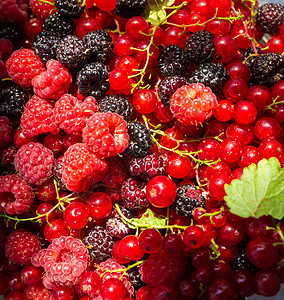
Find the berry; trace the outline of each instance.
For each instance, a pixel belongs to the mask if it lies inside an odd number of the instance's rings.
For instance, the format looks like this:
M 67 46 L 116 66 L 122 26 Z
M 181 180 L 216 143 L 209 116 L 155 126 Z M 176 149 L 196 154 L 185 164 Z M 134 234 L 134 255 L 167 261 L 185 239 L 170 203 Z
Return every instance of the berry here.
M 159 252 L 162 248 L 163 242 L 163 238 L 160 232 L 156 229 L 152 228 L 150 228 L 143 230 L 139 235 L 139 241 L 140 245 L 143 249 L 146 252 L 144 253 L 153 254 Z
M 144 249 L 141 246 L 138 237 L 134 235 L 126 235 L 120 242 L 120 251 L 123 257 L 130 260 L 136 261 L 141 259 L 145 253 Z
M 135 16 L 139 16 L 143 15 L 146 10 L 148 3 L 148 1 L 146 0 L 118 0 L 116 1 L 115 10 L 117 15 L 123 18 L 125 18 L 129 19 Z
M 86 273 L 85 273 L 81 276 L 80 283 L 80 287 L 83 292 L 90 296 L 96 294 L 99 290 L 101 284 L 101 280 L 99 276 L 96 272 L 91 271 Z
M 1 1 L 0 6 L 1 15 L 0 16 L 0 22 L 3 23 L 7 22 L 12 23 L 22 22 L 26 21 L 28 13 L 27 14 L 28 6 L 27 1 L 21 1 L 13 0 L 7 1 Z
M 27 298 L 27 300 L 49 300 L 52 295 L 51 291 L 50 291 L 41 284 L 39 284 L 35 286 L 26 287 L 24 291 Z
M 196 84 L 192 84 L 188 86 L 184 86 L 176 90 L 171 99 L 171 103 L 170 105 L 171 111 L 176 119 L 180 122 L 185 125 L 197 125 L 202 123 L 212 115 L 214 107 L 216 107 L 218 103 L 216 97 L 212 92 L 210 88 L 204 86 L 203 84 L 198 83 Z
M 176 45 L 171 45 L 167 47 L 166 47 L 160 54 L 157 61 L 158 72 L 160 72 L 164 77 L 178 75 L 183 75 L 189 65 L 189 56 L 187 52 L 182 48 Z
M 270 270 L 261 270 L 255 275 L 254 279 L 254 283 L 256 287 L 256 290 L 257 294 L 262 295 L 267 297 L 271 297 L 275 295 L 279 292 L 280 288 L 280 284 L 279 280 L 274 272 Z
M 29 264 L 33 255 L 39 252 L 41 248 L 39 240 L 37 236 L 26 230 L 20 229 L 14 231 L 7 236 L 4 246 L 5 252 L 6 257 L 10 260 L 15 264 L 25 265 Z
M 152 113 L 155 109 L 157 105 L 157 99 L 156 95 L 152 90 L 146 89 L 140 89 L 142 90 L 138 90 L 134 95 L 132 101 L 134 107 L 136 111 L 142 114 L 148 114 Z
M 87 223 L 87 220 L 89 216 L 89 210 L 87 206 L 83 203 L 79 202 L 71 202 L 65 209 L 63 214 L 63 218 L 67 226 L 71 228 L 72 229 L 80 229 L 84 228 Z
M 258 56 L 259 55 L 256 55 L 254 48 L 251 46 L 244 51 L 242 61 L 251 69 L 252 66 L 254 61 Z M 257 47 L 256 46 L 256 50 L 257 54 L 262 54 L 264 53 L 261 48 Z
M 243 269 L 249 270 L 251 273 L 255 274 L 259 269 L 250 262 L 247 257 L 246 253 L 246 249 L 240 250 L 236 258 L 233 262 L 232 264 L 232 268 L 236 270 Z
M 42 266 L 45 271 L 45 277 L 46 283 L 53 284 L 61 285 L 69 287 L 79 282 L 80 277 L 88 267 L 90 262 L 90 257 L 87 250 L 84 245 L 80 240 L 75 238 L 71 236 L 61 236 L 61 237 L 54 239 L 50 245 L 45 249 L 41 250 L 32 257 L 32 264 L 37 267 Z
M 40 74 L 45 69 L 44 65 L 39 57 L 35 54 L 33 50 L 24 48 L 19 50 L 14 51 L 10 58 L 6 61 L 6 65 L 7 71 L 9 75 L 15 83 L 20 85 L 24 87 L 32 87 L 32 80 L 35 76 Z
M 103 227 L 99 226 L 96 226 L 87 231 L 87 232 L 84 237 L 83 242 L 89 251 L 91 257 L 96 260 L 99 261 L 104 261 L 111 256 L 111 250 L 114 244 L 114 242 L 113 238 L 107 230 Z
M 1 205 L 0 203 L 1 210 L 4 210 L 8 214 L 12 215 L 16 214 L 20 214 L 24 212 L 29 210 L 30 207 L 33 203 L 35 196 L 32 187 L 29 186 L 26 181 L 22 179 L 17 175 L 7 175 L 5 176 L 0 176 L 0 191 Z M 14 196 L 8 197 L 6 193 L 10 193 Z
M 106 173 L 108 168 L 108 164 L 107 162 L 88 150 L 87 145 L 83 143 L 78 143 L 69 147 L 64 154 L 62 173 L 62 177 L 65 183 L 67 188 L 72 191 L 86 191 L 91 187 L 89 186 L 99 181 L 104 177 Z
M 99 62 L 94 63 L 86 64 L 78 73 L 76 81 L 78 88 L 79 93 L 83 96 L 86 97 L 90 95 L 96 98 L 100 98 L 104 96 L 107 91 L 109 90 L 110 86 L 109 82 L 107 81 L 109 77 L 109 71 L 108 67 Z
M 84 11 L 84 7 L 82 5 L 81 7 L 81 2 L 77 0 L 55 0 L 54 3 L 55 7 L 60 10 L 61 13 L 68 18 L 73 19 L 77 19 L 82 15 Z
M 72 81 L 72 77 L 70 72 L 57 61 L 55 60 L 49 60 L 46 65 L 47 70 L 42 72 L 38 75 L 33 78 L 32 81 L 33 88 L 36 95 L 44 99 L 58 100 L 61 96 L 67 92 Z
M 123 283 L 120 279 L 114 278 L 110 278 L 106 280 L 105 280 L 101 286 L 100 289 L 100 294 L 103 298 L 104 299 L 115 300 L 124 299 L 127 292 L 127 291 Z
M 112 210 L 112 203 L 111 199 L 108 194 L 101 192 L 95 192 L 88 197 L 87 204 L 90 214 L 93 218 L 97 219 L 101 219 L 105 218 L 109 216 Z
M 143 157 L 147 155 L 150 151 L 153 143 L 152 141 L 150 132 L 142 123 L 138 122 L 129 122 L 127 125 L 128 132 L 129 136 L 129 144 L 127 150 L 127 152 L 131 155 L 135 157 Z
M 121 219 L 116 217 L 111 217 L 113 218 L 109 218 L 106 223 L 106 228 L 107 230 L 114 238 L 119 240 L 128 235 L 131 233 L 131 229 L 129 228 L 127 224 L 124 223 Z
M 54 31 L 64 35 L 73 33 L 73 20 L 63 15 L 61 11 L 56 11 L 56 12 L 52 14 L 48 17 L 45 20 L 42 26 L 43 31 Z
M 208 63 L 212 61 L 216 52 L 216 50 L 215 45 L 213 41 L 214 37 L 214 34 L 209 31 L 199 30 L 201 31 L 197 31 L 191 35 L 189 37 L 186 42 L 185 48 L 187 52 L 189 55 L 189 59 L 195 63 L 196 64 Z
M 14 162 L 16 170 L 17 170 L 20 176 L 30 184 L 39 185 L 46 181 L 52 174 L 52 169 L 54 161 L 54 157 L 53 152 L 45 147 L 40 143 L 31 142 L 22 146 L 16 153 Z
M 190 184 L 185 184 L 187 185 L 182 185 L 177 188 L 177 193 L 173 206 L 176 212 L 180 215 L 189 218 L 191 217 L 194 210 L 198 207 L 206 208 L 205 207 L 205 198 L 202 194 L 201 190 L 199 190 L 194 186 Z
M 103 30 L 95 30 L 97 31 L 92 31 L 87 33 L 84 37 L 83 40 L 86 46 L 91 52 L 91 56 L 94 60 L 95 61 L 100 62 L 103 64 L 107 64 L 111 59 L 114 54 L 113 47 L 113 42 L 112 38 L 109 33 Z
M 42 273 L 42 269 L 36 267 L 31 264 L 24 266 L 22 270 L 21 271 L 21 280 L 25 285 L 30 286 L 34 286 L 41 283 Z
M 30 0 L 29 3 L 29 4 L 31 8 L 33 13 L 39 18 L 43 20 L 45 20 L 48 16 L 54 12 L 54 5 L 52 4 L 40 2 L 37 0 Z
M 44 235 L 47 240 L 51 243 L 52 243 L 52 241 L 63 236 L 67 236 L 70 234 L 69 229 L 66 224 L 62 219 L 54 218 L 50 220 L 49 220 L 47 224 L 44 227 Z M 35 266 L 39 266 L 40 265 L 36 265 L 33 263 Z
M 99 111 L 103 113 L 109 112 L 118 114 L 119 115 L 123 117 L 127 122 L 130 120 L 132 113 L 133 109 L 131 104 L 127 98 L 125 96 L 116 94 L 109 94 L 111 95 L 107 95 L 102 99 L 101 100 L 99 104 Z

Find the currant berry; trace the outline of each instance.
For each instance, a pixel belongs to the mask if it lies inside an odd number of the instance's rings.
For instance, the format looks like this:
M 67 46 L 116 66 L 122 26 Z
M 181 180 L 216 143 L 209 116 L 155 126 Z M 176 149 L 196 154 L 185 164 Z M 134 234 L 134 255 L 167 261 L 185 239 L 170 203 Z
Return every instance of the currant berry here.
M 146 229 L 142 231 L 139 235 L 139 242 L 142 248 L 144 249 L 145 253 L 151 254 L 159 252 L 161 250 L 163 242 L 163 239 L 161 233 L 157 230 L 153 228 L 149 228 L 151 229 Z

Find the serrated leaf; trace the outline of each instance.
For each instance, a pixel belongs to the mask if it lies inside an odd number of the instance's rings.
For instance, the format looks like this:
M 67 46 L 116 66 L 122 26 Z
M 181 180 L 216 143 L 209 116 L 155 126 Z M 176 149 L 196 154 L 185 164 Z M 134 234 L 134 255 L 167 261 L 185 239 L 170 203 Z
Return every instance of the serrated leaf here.
M 141 218 L 133 218 L 129 220 L 131 220 L 131 224 L 136 226 L 139 227 L 164 227 L 166 224 L 166 219 L 158 216 L 154 214 L 152 210 L 148 209 L 147 209 L 145 213 L 143 214 Z
M 175 0 L 148 0 L 148 7 L 146 11 L 144 16 L 147 22 L 151 23 L 153 25 L 158 25 L 166 16 L 166 12 L 165 7 L 168 7 L 174 4 Z
M 240 180 L 234 179 L 229 186 L 227 183 L 225 186 L 225 190 L 227 194 L 224 198 L 232 213 L 245 218 L 252 217 L 258 218 L 264 215 L 270 215 L 277 219 L 282 219 L 284 216 L 284 170 L 281 166 L 277 158 L 273 157 L 267 160 L 263 159 L 257 164 L 259 165 L 252 164 L 243 170 L 243 174 Z

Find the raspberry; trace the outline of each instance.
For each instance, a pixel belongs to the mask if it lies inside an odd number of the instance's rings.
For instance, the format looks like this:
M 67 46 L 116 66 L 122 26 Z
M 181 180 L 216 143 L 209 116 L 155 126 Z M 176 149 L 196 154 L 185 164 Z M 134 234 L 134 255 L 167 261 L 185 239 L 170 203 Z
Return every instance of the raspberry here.
M 40 284 L 33 286 L 26 286 L 24 290 L 25 295 L 27 299 L 28 300 L 50 300 L 51 298 L 51 292 L 40 283 Z
M 123 18 L 125 18 L 129 19 L 135 16 L 140 16 L 144 14 L 148 5 L 148 1 L 146 0 L 117 0 L 116 3 L 115 10 L 117 15 Z
M 83 242 L 88 250 L 89 249 L 90 256 L 94 259 L 98 261 L 102 261 L 105 260 L 111 256 L 111 250 L 114 244 L 114 241 L 112 237 L 108 231 L 103 227 L 99 226 L 96 226 L 92 228 L 85 234 L 83 241 Z
M 0 150 L 5 148 L 9 145 L 12 140 L 13 136 L 13 129 L 9 121 L 9 119 L 5 116 L 0 116 Z
M 26 181 L 21 178 L 17 175 L 13 174 L 12 175 L 0 176 L 0 200 L 1 198 L 0 210 L 5 211 L 5 213 L 12 215 L 19 214 L 29 210 L 30 207 L 33 203 L 35 196 L 32 187 L 29 186 Z
M 0 2 L 0 10 L 1 14 L 0 15 L 0 23 L 4 23 L 6 22 L 10 23 L 14 23 L 26 21 L 27 17 L 28 4 L 26 0 L 5 0 Z
M 32 80 L 35 76 L 40 74 L 45 69 L 44 65 L 39 57 L 35 54 L 33 50 L 24 48 L 13 52 L 10 58 L 6 61 L 6 65 L 7 71 L 12 80 L 16 83 L 24 87 L 32 87 Z
M 29 4 L 32 10 L 32 11 L 36 16 L 37 17 L 43 20 L 44 20 L 51 14 L 55 12 L 55 8 L 53 4 L 52 6 L 52 2 L 48 3 L 46 1 L 46 3 L 36 0 L 29 0 Z
M 55 134 L 59 133 L 58 124 L 56 124 L 54 119 L 53 112 L 54 105 L 51 101 L 47 99 L 43 99 L 35 95 L 26 103 L 25 109 L 21 118 L 21 125 L 23 133 L 25 137 L 29 138 L 40 134 L 49 132 Z
M 106 223 L 106 228 L 109 233 L 115 238 L 120 240 L 121 239 L 125 236 L 130 234 L 131 232 L 131 230 L 128 225 L 124 223 L 121 219 L 121 218 L 112 217 L 111 219 L 110 217 Z
M 187 52 L 182 48 L 176 45 L 171 45 L 167 47 L 160 53 L 160 54 L 157 61 L 158 70 L 163 76 L 168 77 L 166 76 L 182 75 L 186 70 L 189 65 L 189 56 Z
M 12 232 L 7 236 L 4 247 L 5 247 L 5 254 L 8 259 L 15 264 L 25 265 L 30 263 L 31 259 L 34 254 L 39 252 L 41 248 L 39 240 L 37 236 L 33 234 L 26 230 L 20 229 Z
M 171 99 L 171 103 L 170 107 L 171 111 L 176 119 L 180 122 L 185 125 L 197 125 L 202 123 L 212 115 L 213 108 L 217 106 L 218 102 L 216 96 L 212 92 L 210 88 L 206 87 L 202 84 L 199 83 L 195 84 L 195 83 L 188 86 L 184 86 L 178 89 L 173 95 Z
M 94 152 L 103 157 L 115 156 L 119 153 L 121 153 L 127 148 L 128 144 L 129 137 L 127 133 L 127 124 L 125 120 L 118 114 L 114 113 L 106 112 L 108 113 L 97 113 L 90 117 L 86 122 L 86 126 L 83 130 L 83 140 L 88 146 L 90 150 Z
M 123 201 L 123 202 L 128 209 L 133 210 L 137 208 L 141 208 L 149 206 L 149 203 L 146 197 L 146 183 L 144 182 L 140 182 L 135 179 L 130 177 L 131 178 L 129 178 L 123 182 L 121 189 L 121 194 Z
M 89 186 L 93 184 L 100 181 L 106 174 L 108 167 L 107 162 L 99 157 L 95 154 L 89 151 L 87 145 L 83 143 L 78 143 L 69 147 L 64 154 L 64 159 L 62 177 L 65 183 L 67 188 L 72 191 L 86 191 L 91 187 Z
M 82 136 L 82 131 L 86 124 L 87 119 L 92 115 L 98 111 L 98 107 L 97 107 L 95 99 L 92 97 L 87 97 L 83 102 L 75 97 L 69 94 L 65 94 L 55 103 L 55 107 L 53 112 L 56 123 L 58 123 L 61 129 L 63 129 L 66 133 L 71 134 L 78 136 Z
M 80 277 L 83 273 L 88 267 L 90 263 L 90 257 L 87 249 L 82 242 L 78 239 L 71 236 L 61 236 L 61 237 L 54 239 L 50 245 L 45 249 L 41 250 L 32 257 L 32 264 L 37 267 L 41 266 L 44 268 L 46 280 L 45 285 L 49 282 L 56 285 L 71 286 L 79 282 Z
M 40 185 L 48 179 L 52 174 L 52 170 L 54 159 L 53 152 L 39 143 L 30 142 L 30 143 L 24 145 L 20 147 L 15 156 L 14 164 L 16 169 L 19 173 L 20 176 L 30 184 Z
M 54 3 L 56 8 L 58 8 L 63 15 L 69 18 L 73 19 L 77 19 L 81 16 L 84 11 L 84 7 L 82 6 L 81 5 L 81 1 L 79 0 L 55 0 Z
M 72 77 L 71 73 L 56 60 L 49 60 L 46 65 L 47 70 L 40 73 L 41 74 L 36 76 L 32 79 L 32 83 L 35 94 L 40 97 L 46 99 L 48 98 L 53 100 L 57 100 L 64 94 L 68 92 L 70 85 L 72 81 Z

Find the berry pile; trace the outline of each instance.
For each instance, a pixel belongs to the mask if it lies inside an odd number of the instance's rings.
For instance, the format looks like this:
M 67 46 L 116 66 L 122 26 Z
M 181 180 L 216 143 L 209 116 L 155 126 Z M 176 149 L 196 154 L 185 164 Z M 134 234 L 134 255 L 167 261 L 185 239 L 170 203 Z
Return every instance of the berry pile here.
M 259 4 L 257 0 L 176 0 L 172 1 L 154 0 L 0 0 L 0 293 L 5 300 L 153 300 L 242 300 L 255 294 L 270 298 L 277 295 L 284 281 L 284 43 L 284 6 L 279 3 Z

